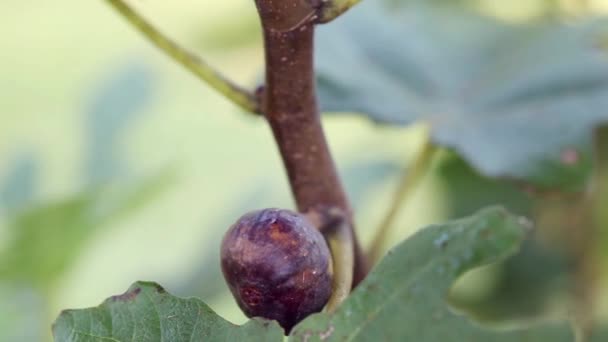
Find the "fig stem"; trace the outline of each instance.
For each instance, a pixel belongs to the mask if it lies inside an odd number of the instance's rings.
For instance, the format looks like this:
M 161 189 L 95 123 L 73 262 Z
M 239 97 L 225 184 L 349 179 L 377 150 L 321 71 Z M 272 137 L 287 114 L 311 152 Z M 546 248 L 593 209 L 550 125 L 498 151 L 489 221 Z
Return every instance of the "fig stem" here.
M 344 191 L 326 140 L 319 113 L 315 88 L 315 77 L 313 60 L 314 52 L 314 28 L 317 15 L 311 15 L 316 9 L 301 0 L 274 1 L 270 0 L 255 0 L 260 16 L 263 30 L 265 51 L 266 83 L 262 95 L 262 110 L 272 130 L 282 158 L 297 207 L 299 212 L 322 211 L 328 208 L 338 208 L 344 213 L 349 224 L 355 256 L 354 286 L 367 274 L 367 261 L 361 250 L 354 231 L 351 207 Z
M 199 57 L 181 47 L 175 42 L 164 35 L 123 0 L 105 0 L 132 25 L 154 44 L 169 56 L 226 98 L 246 111 L 252 113 L 260 113 L 260 107 L 259 102 L 255 94 L 242 88 L 226 78 Z
M 353 237 L 350 225 L 346 219 L 342 218 L 331 226 L 324 229 L 324 235 L 329 247 L 332 257 L 333 273 L 332 294 L 326 306 L 326 310 L 330 313 L 334 312 L 345 299 L 347 298 L 351 291 L 353 283 L 354 257 L 354 248 Z
M 386 244 L 401 208 L 408 202 L 428 171 L 436 154 L 440 150 L 431 140 L 428 132 L 426 132 L 422 146 L 414 159 L 404 170 L 402 174 L 403 175 L 393 196 L 390 207 L 384 217 L 376 231 L 370 247 L 368 255 L 372 265 L 376 263 L 383 256 L 384 248 Z
M 341 209 L 337 208 L 331 208 L 324 211 L 310 211 L 304 214 L 307 218 L 323 235 L 329 247 L 332 257 L 332 271 L 333 275 L 332 290 L 332 294 L 326 305 L 326 310 L 331 313 L 347 298 L 350 293 L 353 286 L 355 255 L 352 231 L 347 217 Z

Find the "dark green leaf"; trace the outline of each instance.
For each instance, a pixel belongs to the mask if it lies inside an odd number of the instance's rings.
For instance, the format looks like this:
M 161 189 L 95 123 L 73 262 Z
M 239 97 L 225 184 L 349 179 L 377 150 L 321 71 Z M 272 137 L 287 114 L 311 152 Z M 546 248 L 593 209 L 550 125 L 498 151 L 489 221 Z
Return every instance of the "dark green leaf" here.
M 531 196 L 512 183 L 489 178 L 481 175 L 455 153 L 443 153 L 436 163 L 434 176 L 441 191 L 439 198 L 442 202 L 441 206 L 449 219 L 467 216 L 486 206 L 499 203 L 511 212 L 528 216 L 532 214 L 533 202 Z
M 367 1 L 357 6 L 333 24 L 319 30 L 317 56 L 318 83 L 322 108 L 326 111 L 359 112 L 378 122 L 393 124 L 409 124 L 422 119 L 430 124 L 434 141 L 457 151 L 486 176 L 522 179 L 539 186 L 578 190 L 584 183 L 590 170 L 589 138 L 592 127 L 608 117 L 608 57 L 599 47 L 601 34 L 606 32 L 606 21 L 600 19 L 569 23 L 548 20 L 522 24 L 507 23 L 459 8 L 424 5 L 416 1 L 387 9 L 381 1 Z
M 546 246 L 536 239 L 529 239 L 522 247 L 522 251 L 515 256 L 503 262 L 484 268 L 476 270 L 462 277 L 450 291 L 450 304 L 465 312 L 479 321 L 491 322 L 520 321 L 524 319 L 529 319 L 533 320 L 548 316 L 567 306 L 566 298 L 570 295 L 573 285 L 567 257 L 557 251 Z M 555 298 L 565 298 L 558 303 Z
M 532 201 L 532 197 L 526 194 L 511 183 L 483 177 L 473 170 L 460 158 L 451 153 L 443 156 L 437 163 L 435 176 L 441 189 L 440 200 L 447 217 L 452 218 L 461 217 L 472 214 L 479 208 L 498 203 L 515 213 L 527 215 L 535 215 L 536 228 L 532 238 L 528 239 L 518 254 L 501 263 L 478 269 L 460 278 L 451 291 L 450 303 L 481 321 L 497 321 L 529 319 L 537 319 L 546 315 L 556 308 L 555 298 L 563 298 L 571 289 L 568 279 L 568 265 L 572 263 L 565 255 L 548 241 L 541 240 L 544 231 L 556 228 L 538 223 L 539 204 Z M 572 213 L 569 206 L 564 212 Z M 558 208 L 563 213 L 565 208 Z
M 255 319 L 241 326 L 237 326 L 223 319 L 212 311 L 208 306 L 198 299 L 183 299 L 170 295 L 161 287 L 155 283 L 137 282 L 123 295 L 112 297 L 96 308 L 64 311 L 54 325 L 53 331 L 56 342 L 81 341 L 112 341 L 116 342 L 129 341 L 147 342 L 152 341 L 204 341 L 208 342 L 219 341 L 282 341 L 283 331 L 277 323 Z
M 568 324 L 543 325 L 519 330 L 501 331 L 484 328 L 453 312 L 445 302 L 448 290 L 456 278 L 470 269 L 505 259 L 518 251 L 527 234 L 524 220 L 507 213 L 504 209 L 493 207 L 481 211 L 470 217 L 441 225 L 432 226 L 418 233 L 389 253 L 347 300 L 334 314 L 318 314 L 310 317 L 295 328 L 292 338 L 298 341 L 398 341 L 441 342 L 534 341 L 573 341 L 573 335 Z

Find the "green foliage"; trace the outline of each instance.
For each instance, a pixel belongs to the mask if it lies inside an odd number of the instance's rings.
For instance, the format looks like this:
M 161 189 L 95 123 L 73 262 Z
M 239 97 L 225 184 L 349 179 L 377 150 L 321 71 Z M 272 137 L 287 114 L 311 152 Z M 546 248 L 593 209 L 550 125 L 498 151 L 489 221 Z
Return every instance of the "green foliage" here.
M 506 23 L 463 8 L 422 5 L 416 1 L 388 9 L 382 1 L 367 1 L 353 9 L 336 23 L 320 29 L 317 56 L 318 83 L 322 108 L 327 111 L 360 112 L 381 123 L 403 125 L 426 120 L 431 126 L 435 143 L 454 149 L 486 176 L 519 179 L 544 187 L 555 187 L 568 190 L 580 190 L 585 184 L 590 170 L 589 137 L 593 126 L 608 119 L 608 114 L 604 109 L 608 104 L 608 60 L 598 47 L 602 34 L 606 33 L 606 21 L 602 19 L 585 19 L 573 24 L 549 20 L 520 24 Z
M 571 273 L 567 266 L 570 260 L 553 249 L 545 247 L 535 239 L 531 238 L 522 246 L 522 251 L 515 256 L 503 262 L 479 269 L 461 278 L 450 292 L 450 304 L 483 322 L 491 322 L 520 321 L 526 319 L 534 320 L 551 315 L 552 301 L 559 296 L 567 298 L 572 285 Z
M 112 188 L 112 182 L 118 183 L 124 168 L 117 148 L 120 140 L 125 138 L 128 125 L 148 103 L 154 84 L 153 75 L 148 68 L 130 63 L 110 74 L 109 79 L 101 81 L 85 109 L 85 133 L 87 149 L 83 163 L 85 188 L 69 197 L 53 201 L 43 202 L 36 198 L 39 185 L 39 173 L 42 165 L 39 159 L 29 155 L 23 156 L 15 162 L 14 170 L 0 185 L 0 213 L 6 207 L 8 226 L 8 241 L 5 248 L 0 249 L 0 278 L 34 287 L 46 293 L 76 260 L 94 234 L 99 228 L 120 218 L 152 199 L 165 188 L 170 175 L 166 171 L 138 184 Z
M 572 335 L 568 324 L 540 326 L 516 331 L 501 331 L 484 328 L 451 311 L 445 301 L 447 291 L 458 276 L 471 269 L 507 258 L 517 252 L 529 229 L 522 219 L 507 213 L 504 209 L 492 207 L 483 210 L 470 217 L 427 228 L 391 251 L 338 310 L 333 314 L 318 314 L 310 317 L 296 327 L 290 339 L 306 341 L 320 340 L 331 341 L 350 340 L 357 341 L 414 339 L 418 341 L 572 341 Z M 220 341 L 246 337 L 250 340 L 279 341 L 281 329 L 276 325 L 255 320 L 242 327 L 233 326 L 220 318 L 203 303 L 195 299 L 179 299 L 168 294 L 157 285 L 149 283 L 137 283 L 121 296 L 112 297 L 96 308 L 64 311 L 56 323 L 53 331 L 57 341 L 93 341 L 107 339 L 118 341 L 152 341 L 161 340 L 182 341 L 191 340 Z
M 84 193 L 69 199 L 28 210 L 16 218 L 11 225 L 10 230 L 14 233 L 8 248 L 4 250 L 0 259 L 0 276 L 5 279 L 14 279 L 31 283 L 37 286 L 46 286 L 58 277 L 66 267 L 66 263 L 73 259 L 74 254 L 79 254 L 76 246 L 81 245 L 81 240 L 88 236 L 95 226 L 91 217 L 94 211 L 95 195 L 91 193 Z
M 242 326 L 236 326 L 218 316 L 205 304 L 197 299 L 180 299 L 169 294 L 156 283 L 137 282 L 126 293 L 109 298 L 99 307 L 86 310 L 68 310 L 63 312 L 53 327 L 55 341 L 100 341 L 104 340 L 119 341 L 211 341 L 281 341 L 282 330 L 276 322 L 253 320 Z
M 515 213 L 536 218 L 536 232 L 522 247 L 522 251 L 515 256 L 503 262 L 477 270 L 461 278 L 451 292 L 450 303 L 465 311 L 480 321 L 497 321 L 531 319 L 546 316 L 552 299 L 559 295 L 563 297 L 570 289 L 568 266 L 571 262 L 567 257 L 541 239 L 542 231 L 556 229 L 550 224 L 543 224 L 539 226 L 537 208 L 534 197 L 526 193 L 513 184 L 481 176 L 454 153 L 446 153 L 437 164 L 435 175 L 438 184 L 442 190 L 441 198 L 448 217 L 460 217 L 471 214 L 481 207 L 498 203 Z
M 167 184 L 167 174 L 161 174 L 137 186 L 120 191 L 105 191 L 97 190 L 84 192 L 67 199 L 30 208 L 17 215 L 9 224 L 9 242 L 6 248 L 0 250 L 0 278 L 30 284 L 39 290 L 50 290 L 84 248 L 87 242 L 99 228 L 130 213 L 157 195 Z
M 560 23 L 559 0 L 523 0 L 519 3 L 547 3 L 547 7 L 525 17 L 547 16 L 534 22 L 509 23 L 481 14 L 488 2 L 507 7 L 515 3 L 502 0 L 367 0 L 317 32 L 317 70 L 322 109 L 333 112 L 357 112 L 375 122 L 390 126 L 404 126 L 423 121 L 430 125 L 434 142 L 451 150 L 437 170 L 431 187 L 441 189 L 424 208 L 449 218 L 466 216 L 489 204 L 498 203 L 518 214 L 535 217 L 534 207 L 547 198 L 534 198 L 521 189 L 580 190 L 587 186 L 591 167 L 591 130 L 608 119 L 608 55 L 604 52 L 607 20 L 599 18 L 579 18 Z M 45 202 L 39 184 L 47 180 L 48 156 L 39 151 L 25 154 L 0 182 L 0 212 L 1 218 L 0 245 L 0 340 L 44 340 L 48 331 L 50 310 L 68 297 L 78 303 L 82 296 L 54 291 L 96 234 L 153 199 L 166 184 L 166 175 L 116 191 L 111 187 L 133 168 L 125 147 L 128 139 L 138 138 L 132 123 L 153 106 L 170 115 L 177 131 L 198 134 L 206 139 L 171 141 L 163 151 L 164 135 L 151 124 L 153 142 L 145 145 L 161 155 L 182 144 L 211 147 L 222 137 L 221 153 L 197 153 L 204 186 L 192 187 L 191 196 L 177 199 L 187 203 L 157 224 L 192 224 L 206 230 L 195 252 L 185 278 L 180 270 L 171 271 L 165 284 L 177 294 L 213 300 L 213 309 L 224 310 L 221 294 L 227 290 L 220 273 L 217 251 L 222 232 L 234 218 L 260 204 L 284 203 L 288 198 L 257 144 L 255 157 L 244 156 L 249 166 L 242 170 L 243 161 L 217 173 L 206 166 L 234 159 L 233 146 L 247 142 L 258 144 L 257 135 L 235 134 L 246 127 L 231 126 L 228 136 L 215 106 L 204 97 L 204 129 L 179 115 L 199 111 L 198 95 L 176 86 L 183 79 L 159 76 L 153 59 L 139 58 L 113 71 L 103 70 L 106 80 L 98 84 L 77 122 L 83 125 L 83 174 L 77 182 L 87 185 L 68 198 Z M 335 313 L 314 315 L 297 327 L 289 339 L 297 341 L 383 340 L 442 341 L 574 341 L 567 322 L 519 327 L 514 330 L 490 328 L 469 320 L 537 319 L 546 317 L 545 308 L 556 292 L 563 296 L 564 278 L 574 276 L 572 261 L 528 236 L 522 220 L 494 207 L 467 218 L 426 228 L 393 250 Z M 137 282 L 123 295 L 112 297 L 97 308 L 63 311 L 53 329 L 57 341 L 257 340 L 282 341 L 282 330 L 273 322 L 254 319 L 242 326 L 231 325 L 198 299 L 182 299 L 168 294 L 154 283 Z M 374 210 L 384 205 L 375 194 L 397 171 L 400 161 L 377 158 L 384 141 L 356 153 L 375 155 L 342 166 L 342 176 L 357 215 L 376 218 Z M 211 28 L 190 38 L 203 49 L 228 49 L 260 43 L 258 16 L 238 14 L 203 23 Z M 65 94 L 58 82 L 75 83 L 64 71 L 46 75 L 53 88 L 40 81 L 39 70 L 17 70 L 8 79 L 23 79 L 25 99 L 31 97 L 31 87 L 41 94 L 45 87 Z M 212 212 L 213 222 L 204 221 L 208 213 L 198 196 L 215 196 L 227 187 L 240 189 L 237 203 L 222 203 L 221 213 Z M 32 112 L 54 114 L 52 107 L 69 113 L 64 107 L 15 97 L 20 85 L 9 82 L 4 90 L 20 106 L 4 109 L 8 114 L 22 111 L 21 102 L 32 103 Z M 560 223 L 577 230 L 581 225 L 572 212 L 576 204 L 564 203 Z M 248 74 L 247 63 L 252 63 L 252 50 L 239 50 L 234 74 Z M 608 227 L 604 208 L 608 192 L 605 188 L 595 203 L 598 226 Z M 475 286 L 482 283 L 487 291 L 468 297 L 457 291 L 460 284 Z M 109 34 L 115 54 L 132 53 L 132 41 L 121 45 Z M 607 341 L 607 330 L 595 329 L 589 342 Z M 256 190 L 250 193 L 231 177 L 239 173 Z M 52 36 L 67 36 L 73 29 L 47 24 L 54 29 Z M 85 47 L 68 60 L 92 59 Z M 231 63 L 232 54 L 218 54 L 217 64 Z M 555 221 L 538 225 L 536 232 L 555 229 Z M 12 131 L 15 115 L 6 115 L 2 123 Z M 50 65 L 65 57 L 44 53 Z M 359 229 L 369 229 L 368 223 L 358 217 Z M 182 221 L 174 218 L 185 211 L 191 215 Z M 607 245 L 608 228 L 603 230 L 603 246 Z M 85 42 L 100 32 L 87 31 Z M 86 25 L 107 30 L 111 25 Z M 77 83 L 91 76 L 78 74 Z M 183 106 L 189 95 L 197 100 Z M 264 178 L 253 175 L 263 168 Z M 346 129 L 342 136 L 357 135 Z M 572 237 L 565 229 L 564 241 Z
M 418 233 L 391 251 L 334 314 L 321 314 L 311 317 L 295 328 L 294 335 L 298 341 L 315 341 L 332 340 L 366 341 L 379 340 L 394 341 L 398 340 L 441 341 L 573 341 L 568 324 L 534 327 L 526 330 L 500 332 L 487 329 L 470 322 L 467 318 L 452 312 L 445 301 L 447 292 L 456 278 L 470 269 L 505 259 L 517 252 L 527 233 L 528 229 L 521 219 L 507 213 L 504 209 L 493 207 L 483 210 L 470 217 L 440 225 L 432 226 Z

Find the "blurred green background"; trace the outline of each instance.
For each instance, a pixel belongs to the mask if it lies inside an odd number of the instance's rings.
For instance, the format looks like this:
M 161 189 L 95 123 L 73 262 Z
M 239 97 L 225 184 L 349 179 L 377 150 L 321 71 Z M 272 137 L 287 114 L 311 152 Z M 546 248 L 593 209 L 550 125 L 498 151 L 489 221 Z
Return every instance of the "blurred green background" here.
M 223 231 L 245 211 L 267 207 L 294 207 L 288 186 L 270 131 L 262 119 L 245 114 L 161 53 L 138 34 L 103 1 L 60 0 L 56 2 L 3 0 L 0 24 L 0 341 L 37 341 L 50 339 L 50 325 L 61 309 L 98 305 L 107 296 L 123 292 L 135 280 L 155 280 L 179 296 L 199 296 L 225 318 L 240 324 L 244 319 L 222 281 L 218 262 L 219 244 Z M 356 116 L 326 116 L 325 121 L 328 137 L 356 213 L 359 234 L 366 245 L 389 205 L 393 189 L 422 138 L 420 127 L 398 128 L 379 126 Z M 149 0 L 131 2 L 163 31 L 242 84 L 254 87 L 263 66 L 260 31 L 252 0 L 184 0 L 172 2 Z M 404 207 L 391 241 L 396 243 L 423 225 L 471 213 L 485 204 L 503 203 L 521 214 L 535 214 L 534 199 L 513 185 L 482 178 L 457 157 L 445 151 L 411 203 Z M 562 10 L 574 15 L 588 11 L 601 12 L 608 8 L 608 1 L 485 1 L 477 1 L 485 12 L 510 20 L 526 20 Z M 553 256 L 546 258 L 558 271 L 545 267 L 552 289 L 563 281 L 558 260 Z M 533 302 L 530 311 L 536 313 L 550 304 Z M 488 291 L 489 281 L 477 282 Z M 532 266 L 527 275 L 538 273 Z

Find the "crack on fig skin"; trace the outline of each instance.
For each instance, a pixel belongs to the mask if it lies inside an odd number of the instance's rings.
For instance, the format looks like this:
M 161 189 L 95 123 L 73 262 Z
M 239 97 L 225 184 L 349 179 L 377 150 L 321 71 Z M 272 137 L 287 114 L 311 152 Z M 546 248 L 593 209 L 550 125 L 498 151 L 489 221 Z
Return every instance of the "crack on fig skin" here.
M 290 246 L 297 246 L 297 241 L 291 237 L 288 231 L 286 231 L 280 224 L 274 223 L 270 225 L 269 233 L 269 237 L 276 243 L 274 244 L 279 244 L 285 246 L 289 245 Z
M 128 291 L 123 294 L 114 296 L 111 297 L 111 301 L 117 302 L 116 301 L 126 302 L 134 300 L 139 294 L 141 292 L 141 288 L 137 288 Z

